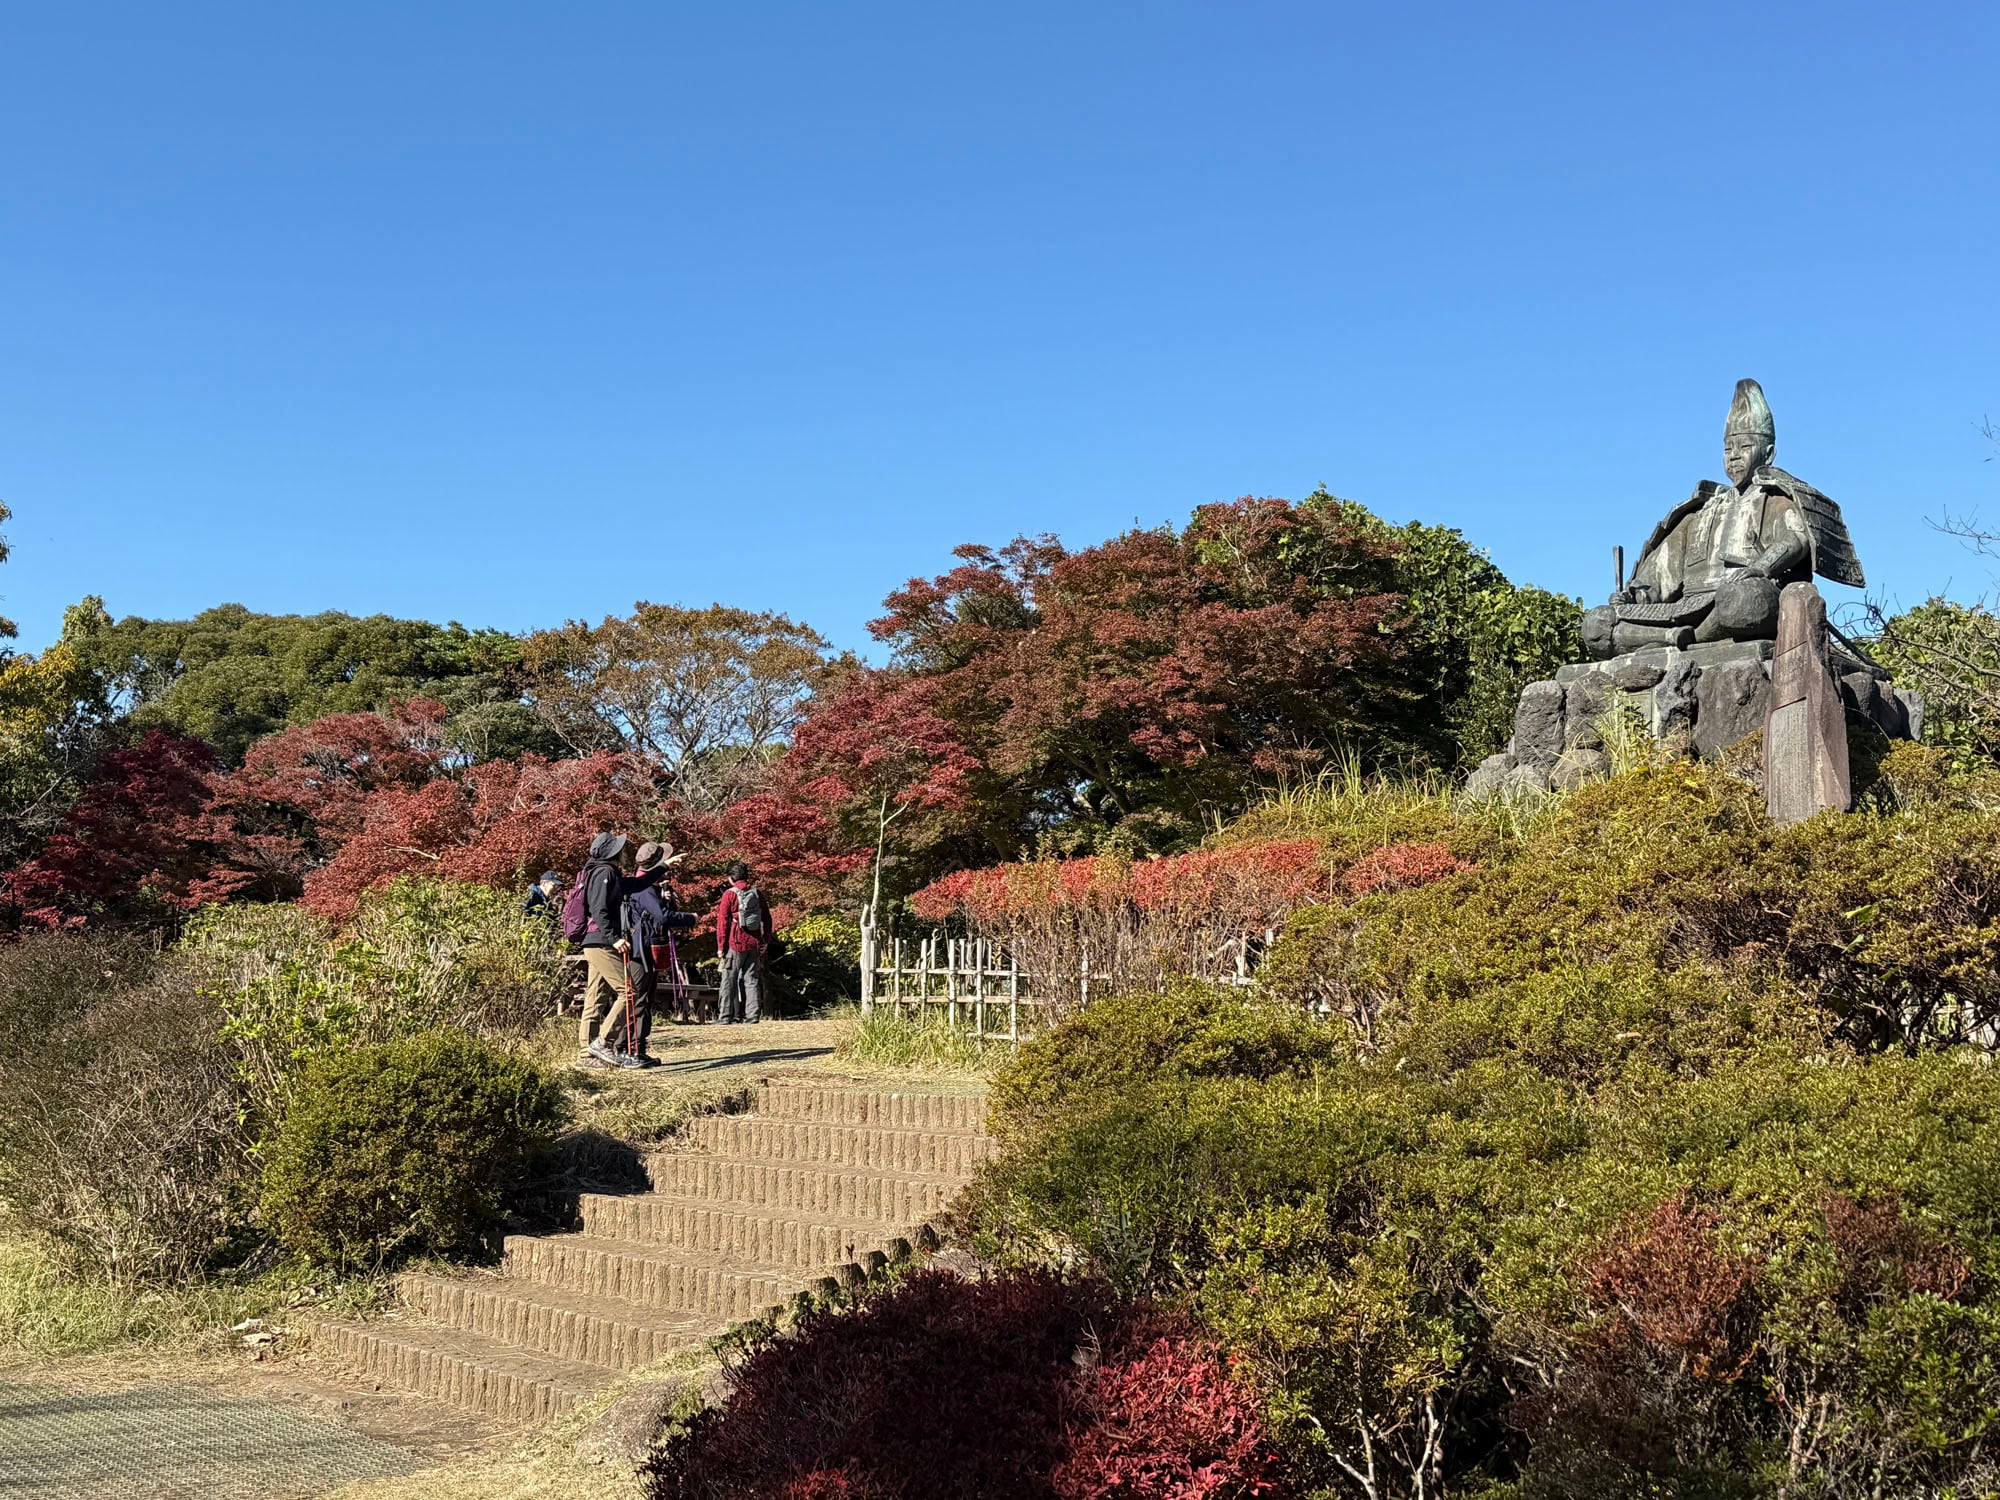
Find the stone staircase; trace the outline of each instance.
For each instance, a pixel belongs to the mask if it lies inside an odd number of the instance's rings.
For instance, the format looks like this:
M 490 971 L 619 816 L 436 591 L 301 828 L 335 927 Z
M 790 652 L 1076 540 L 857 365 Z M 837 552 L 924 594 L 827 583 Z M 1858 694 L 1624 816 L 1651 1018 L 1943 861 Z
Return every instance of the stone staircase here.
M 648 1158 L 651 1192 L 581 1195 L 575 1233 L 507 1236 L 498 1269 L 457 1276 L 410 1272 L 397 1279 L 398 1309 L 371 1320 L 322 1319 L 315 1323 L 315 1346 L 367 1384 L 441 1399 L 506 1420 L 532 1421 L 562 1410 L 626 1372 L 706 1342 L 736 1323 L 776 1310 L 797 1294 L 857 1280 L 929 1241 L 929 1226 L 987 1153 L 983 1097 L 814 1081 L 768 1083 L 754 1092 L 748 1114 L 699 1116 L 676 1145 Z

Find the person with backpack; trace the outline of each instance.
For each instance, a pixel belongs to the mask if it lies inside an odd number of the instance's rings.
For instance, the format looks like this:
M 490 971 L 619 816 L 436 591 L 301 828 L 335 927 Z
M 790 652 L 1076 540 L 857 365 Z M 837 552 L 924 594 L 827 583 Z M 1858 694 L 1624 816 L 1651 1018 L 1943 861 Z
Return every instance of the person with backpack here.
M 588 860 L 573 884 L 564 904 L 563 924 L 565 936 L 580 943 L 586 961 L 587 977 L 579 1028 L 580 1062 L 587 1068 L 639 1067 L 637 1059 L 623 1060 L 610 1044 L 616 1026 L 621 1022 L 626 990 L 626 961 L 633 948 L 625 924 L 626 900 L 632 893 L 657 883 L 665 873 L 664 866 L 635 876 L 626 874 L 628 838 L 622 834 L 608 832 L 597 835 L 590 845 Z
M 661 967 L 669 961 L 668 934 L 690 930 L 698 923 L 697 915 L 678 910 L 663 875 L 681 858 L 664 845 L 650 841 L 638 848 L 635 888 L 625 898 L 624 933 L 631 946 L 625 960 L 625 988 L 622 1024 L 607 1028 L 622 1037 L 620 1065 L 648 1068 L 660 1065 L 647 1051 Z M 656 883 L 639 883 L 649 875 Z
M 762 1020 L 762 965 L 774 929 L 768 906 L 750 879 L 750 871 L 740 860 L 729 866 L 730 887 L 723 893 L 716 914 L 716 940 L 721 963 L 719 1011 L 720 1024 L 757 1023 Z

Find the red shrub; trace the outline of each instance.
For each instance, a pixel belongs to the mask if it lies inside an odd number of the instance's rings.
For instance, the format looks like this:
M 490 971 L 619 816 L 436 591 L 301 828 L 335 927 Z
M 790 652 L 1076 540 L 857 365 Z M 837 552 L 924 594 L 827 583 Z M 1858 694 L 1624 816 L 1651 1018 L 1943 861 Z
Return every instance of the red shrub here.
M 1099 912 L 1127 907 L 1146 914 L 1200 916 L 1224 927 L 1258 930 L 1279 924 L 1290 910 L 1322 899 L 1327 885 L 1320 844 L 1310 838 L 1260 843 L 1134 861 L 1098 856 L 1000 866 L 954 873 L 918 891 L 910 900 L 913 910 L 930 921 L 962 916 L 976 926 L 1008 918 Z
M 1592 1301 L 1616 1317 L 1608 1333 L 1613 1345 L 1636 1342 L 1699 1380 L 1729 1381 L 1741 1374 L 1753 1351 L 1751 1295 L 1760 1274 L 1757 1260 L 1746 1254 L 1727 1254 L 1717 1246 L 1718 1220 L 1712 1211 L 1694 1204 L 1685 1193 L 1660 1203 L 1644 1221 L 1629 1225 L 1603 1250 L 1589 1271 L 1586 1285 Z
M 1342 876 L 1342 886 L 1351 897 L 1413 888 L 1475 868 L 1474 864 L 1456 857 L 1446 846 L 1435 844 L 1400 844 L 1377 849 L 1355 861 Z
M 1085 1397 L 1091 1421 L 1072 1437 L 1068 1453 L 1054 1475 L 1056 1492 L 1066 1500 L 1232 1500 L 1285 1493 L 1277 1461 L 1252 1397 L 1230 1378 L 1216 1352 L 1196 1341 L 1161 1335 L 1134 1358 L 1100 1368 Z
M 1848 1315 L 1859 1318 L 1867 1303 L 1921 1292 L 1949 1300 L 1962 1290 L 1971 1272 L 1967 1259 L 1904 1216 L 1900 1203 L 1893 1197 L 1850 1198 L 1836 1195 L 1822 1205 L 1822 1213 L 1841 1268 L 1839 1299 Z
M 1157 1320 L 1117 1306 L 1102 1288 L 1032 1273 L 976 1282 L 921 1270 L 868 1296 L 853 1311 L 808 1313 L 791 1335 L 760 1345 L 735 1372 L 735 1392 L 723 1411 L 707 1413 L 669 1444 L 655 1471 L 655 1496 L 723 1500 L 1002 1500 L 1276 1495 L 1275 1459 L 1244 1396 L 1230 1385 L 1211 1352 L 1164 1334 Z

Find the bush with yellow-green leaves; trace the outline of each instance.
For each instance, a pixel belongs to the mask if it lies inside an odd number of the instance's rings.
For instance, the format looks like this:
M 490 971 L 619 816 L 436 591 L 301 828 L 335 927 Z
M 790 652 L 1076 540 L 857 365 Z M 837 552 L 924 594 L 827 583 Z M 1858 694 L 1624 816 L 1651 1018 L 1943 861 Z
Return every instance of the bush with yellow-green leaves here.
M 1879 805 L 1858 815 L 1774 828 L 1749 790 L 1699 765 L 1652 765 L 1566 799 L 1503 840 L 1468 832 L 1473 867 L 1425 884 L 1341 898 L 1293 917 L 1250 996 L 1195 986 L 1101 1002 L 1023 1049 L 994 1087 L 1005 1151 L 978 1185 L 967 1221 L 994 1255 L 1095 1270 L 1123 1290 L 1185 1308 L 1256 1377 L 1270 1428 L 1302 1479 L 1332 1495 L 1693 1496 L 1973 1495 L 2000 1480 L 2000 1080 L 1986 1058 L 2000 1010 L 2000 837 L 1985 784 L 1947 774 L 1931 753 L 1909 746 L 1890 755 Z

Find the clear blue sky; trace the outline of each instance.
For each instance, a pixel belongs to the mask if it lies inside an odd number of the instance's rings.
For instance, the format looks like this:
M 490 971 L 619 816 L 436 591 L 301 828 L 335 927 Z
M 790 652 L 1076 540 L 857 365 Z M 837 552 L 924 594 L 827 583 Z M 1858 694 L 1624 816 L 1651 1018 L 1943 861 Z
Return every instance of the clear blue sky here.
M 11 6 L 0 52 L 0 497 L 16 510 L 0 601 L 34 647 L 53 637 L 63 604 L 96 591 L 118 615 L 180 616 L 225 600 L 275 612 L 339 608 L 519 628 L 628 608 L 635 598 L 784 609 L 853 646 L 888 588 L 946 565 L 952 544 L 1051 529 L 1077 544 L 1244 493 L 1300 496 L 1320 482 L 1387 515 L 1458 525 L 1516 579 L 1601 598 L 1613 541 L 1634 550 L 1659 514 L 1720 467 L 1721 424 L 1735 378 L 1760 377 L 1778 417 L 1781 462 L 1841 501 L 1872 581 L 1904 599 L 1984 588 L 1984 571 L 1923 519 L 2000 500 L 2000 467 L 1976 429 L 2000 408 L 2000 9 L 1988 4 L 942 5 L 934 4 Z

